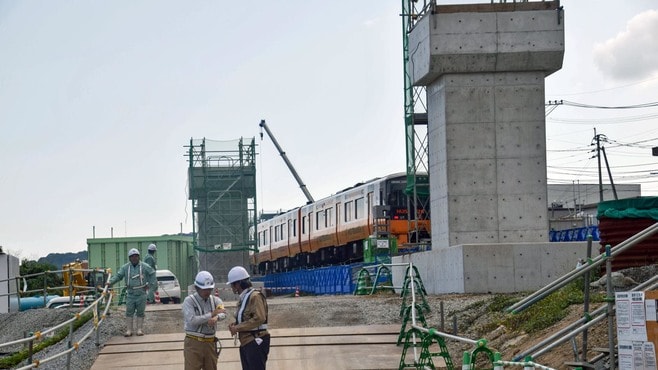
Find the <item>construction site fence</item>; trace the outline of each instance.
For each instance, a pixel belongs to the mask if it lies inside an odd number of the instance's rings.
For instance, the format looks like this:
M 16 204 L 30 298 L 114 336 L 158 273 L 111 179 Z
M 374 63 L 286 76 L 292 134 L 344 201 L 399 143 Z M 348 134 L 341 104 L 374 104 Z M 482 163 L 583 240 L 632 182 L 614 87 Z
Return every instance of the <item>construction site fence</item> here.
M 347 265 L 322 267 L 313 269 L 292 271 L 265 275 L 261 277 L 256 277 L 252 280 L 263 282 L 265 290 L 270 289 L 273 294 L 291 294 L 298 290 L 303 293 L 319 295 L 330 294 L 334 295 L 347 294 L 352 294 L 355 288 L 355 274 L 363 267 L 363 263 L 358 263 Z
M 593 240 L 598 242 L 600 239 L 600 235 L 598 225 L 591 226 L 575 228 L 561 230 L 553 230 L 549 231 L 549 242 L 559 242 L 582 241 L 587 241 L 588 235 L 591 235 Z

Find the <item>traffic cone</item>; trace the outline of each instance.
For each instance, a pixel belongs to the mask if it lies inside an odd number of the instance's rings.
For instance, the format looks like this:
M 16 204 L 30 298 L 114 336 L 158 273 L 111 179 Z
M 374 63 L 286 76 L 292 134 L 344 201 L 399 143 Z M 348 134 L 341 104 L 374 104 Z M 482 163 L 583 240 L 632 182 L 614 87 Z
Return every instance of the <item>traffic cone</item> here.
M 159 292 L 156 290 L 154 294 L 155 304 L 159 304 L 161 303 L 159 295 Z
M 300 294 L 299 287 L 296 287 L 295 296 L 296 297 L 300 297 Z

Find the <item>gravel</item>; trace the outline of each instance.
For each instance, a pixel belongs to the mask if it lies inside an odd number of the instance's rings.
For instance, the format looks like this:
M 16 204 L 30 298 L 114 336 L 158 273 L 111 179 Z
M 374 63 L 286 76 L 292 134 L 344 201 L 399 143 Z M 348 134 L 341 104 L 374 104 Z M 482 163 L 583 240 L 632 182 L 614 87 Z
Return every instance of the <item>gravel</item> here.
M 79 309 L 71 308 L 62 308 L 54 309 L 40 308 L 14 313 L 0 314 L 0 343 L 5 343 L 21 339 L 27 334 L 45 330 L 75 317 Z M 101 323 L 98 329 L 80 343 L 78 349 L 70 352 L 70 370 L 87 370 L 91 368 L 95 359 L 105 343 L 113 336 L 121 335 L 124 321 L 122 313 L 111 312 Z M 34 355 L 33 360 L 43 360 L 69 349 L 68 340 L 64 339 L 58 343 Z M 68 355 L 65 354 L 54 359 L 40 364 L 38 369 L 67 369 Z M 73 343 L 78 342 L 94 328 L 94 320 L 90 320 L 73 333 Z M 9 354 L 21 350 L 25 344 L 18 344 L 0 348 L 0 353 Z M 26 360 L 13 369 L 21 368 L 29 365 Z M 96 332 L 98 335 L 99 345 L 96 345 Z

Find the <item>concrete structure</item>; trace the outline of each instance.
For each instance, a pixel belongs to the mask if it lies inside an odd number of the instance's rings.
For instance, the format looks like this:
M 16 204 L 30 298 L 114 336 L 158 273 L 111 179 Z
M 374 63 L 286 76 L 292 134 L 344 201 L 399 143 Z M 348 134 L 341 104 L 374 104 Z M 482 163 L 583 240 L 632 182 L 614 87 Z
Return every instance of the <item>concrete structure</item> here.
M 458 245 L 441 249 L 394 257 L 392 263 L 413 263 L 418 269 L 428 294 L 459 293 L 503 293 L 533 291 L 543 287 L 575 268 L 578 259 L 586 256 L 586 242 L 563 242 L 555 243 L 470 244 Z M 403 286 L 405 267 L 393 267 L 393 286 Z M 594 255 L 598 255 L 596 241 L 593 247 Z
M 543 266 L 542 248 L 548 248 L 548 230 L 544 90 L 544 78 L 561 68 L 564 51 L 564 31 L 563 14 L 558 1 L 436 6 L 420 18 L 409 36 L 410 54 L 409 73 L 414 84 L 426 86 L 427 95 L 432 235 L 432 254 L 441 258 L 418 255 L 419 259 L 436 261 L 432 268 L 439 279 L 447 279 L 433 293 L 456 292 L 496 292 L 519 288 L 536 289 L 544 284 L 537 274 L 520 273 L 521 266 Z M 490 262 L 502 268 L 493 273 L 475 272 L 474 268 L 490 268 Z M 475 281 L 495 277 L 499 283 Z M 481 259 L 485 251 L 496 259 Z
M 20 275 L 20 262 L 17 257 L 4 253 L 0 245 L 0 313 L 19 312 L 17 293 L 16 277 Z

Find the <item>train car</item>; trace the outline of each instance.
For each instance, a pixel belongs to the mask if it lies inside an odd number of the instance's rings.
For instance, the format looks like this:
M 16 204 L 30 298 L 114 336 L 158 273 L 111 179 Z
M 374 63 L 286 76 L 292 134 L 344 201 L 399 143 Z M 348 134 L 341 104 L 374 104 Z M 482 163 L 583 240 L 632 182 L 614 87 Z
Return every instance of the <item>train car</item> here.
M 257 227 L 258 252 L 253 255 L 252 263 L 254 271 L 261 274 L 286 271 L 301 268 L 342 264 L 363 261 L 363 241 L 374 234 L 378 209 L 387 209 L 387 230 L 391 236 L 397 239 L 399 245 L 409 242 L 408 238 L 412 221 L 417 222 L 425 235 L 429 236 L 430 225 L 429 220 L 424 216 L 425 210 L 421 208 L 417 209 L 418 214 L 410 218 L 407 211 L 406 174 L 399 173 L 357 184 L 328 197 L 276 215 L 268 219 L 260 221 Z M 423 181 L 427 184 L 428 176 L 421 176 L 419 181 Z

